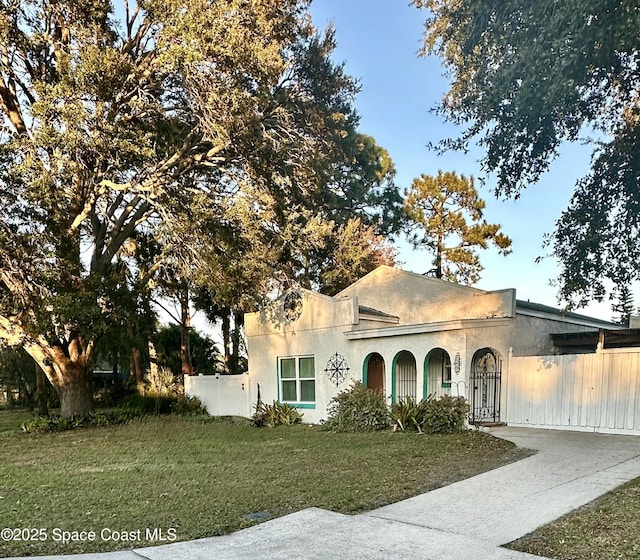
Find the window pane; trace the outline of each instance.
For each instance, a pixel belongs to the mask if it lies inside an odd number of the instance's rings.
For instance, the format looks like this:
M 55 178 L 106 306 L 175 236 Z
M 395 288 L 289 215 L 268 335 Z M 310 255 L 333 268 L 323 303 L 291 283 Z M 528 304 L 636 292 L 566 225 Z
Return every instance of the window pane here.
M 300 373 L 300 378 L 315 378 L 314 365 L 314 357 L 305 357 L 300 359 L 299 363 Z
M 282 381 L 282 401 L 290 401 L 294 402 L 297 401 L 296 388 L 296 381 Z
M 445 383 L 450 383 L 451 381 L 451 362 L 447 354 L 444 358 L 445 358 L 443 366 L 442 382 Z
M 280 372 L 281 378 L 294 378 L 294 380 L 296 376 L 295 369 L 295 358 L 289 358 L 280 360 Z
M 301 389 L 301 401 L 306 402 L 315 402 L 315 381 L 311 381 L 307 380 L 307 381 L 300 381 Z

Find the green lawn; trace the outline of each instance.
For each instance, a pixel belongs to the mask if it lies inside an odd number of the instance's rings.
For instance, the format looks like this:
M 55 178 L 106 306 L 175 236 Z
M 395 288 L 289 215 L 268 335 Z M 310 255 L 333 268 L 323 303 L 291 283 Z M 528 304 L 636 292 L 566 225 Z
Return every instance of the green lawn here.
M 635 479 L 572 513 L 565 516 L 533 533 L 511 543 L 509 548 L 562 560 L 640 560 L 640 479 Z
M 246 421 L 173 417 L 152 417 L 123 426 L 87 429 L 44 435 L 26 435 L 17 430 L 26 415 L 0 410 L 0 528 L 42 529 L 46 540 L 0 540 L 0 556 L 51 554 L 113 550 L 156 543 L 146 538 L 146 528 L 175 532 L 178 541 L 222 534 L 253 524 L 243 516 L 262 511 L 275 518 L 313 505 L 349 514 L 369 510 L 455 481 L 520 458 L 525 454 L 508 442 L 477 432 L 440 436 L 399 433 L 334 434 L 309 426 L 270 429 L 250 427 Z M 62 531 L 93 531 L 97 535 L 96 539 L 66 543 L 56 542 Z M 104 540 L 99 536 L 102 529 L 129 532 L 132 540 Z M 24 535 L 32 539 L 36 532 Z

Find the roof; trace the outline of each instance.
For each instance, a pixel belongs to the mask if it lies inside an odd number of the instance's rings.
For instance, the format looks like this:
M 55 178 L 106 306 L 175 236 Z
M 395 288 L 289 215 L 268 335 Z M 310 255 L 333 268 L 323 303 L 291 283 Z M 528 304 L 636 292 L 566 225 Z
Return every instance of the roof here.
M 568 311 L 537 303 L 516 299 L 516 314 L 520 311 L 530 311 L 554 315 L 561 319 L 572 319 L 578 321 L 590 322 L 594 326 L 599 326 L 603 328 L 618 329 L 622 328 L 621 325 L 608 321 Z
M 373 308 L 362 305 L 359 305 L 359 313 L 369 315 L 390 318 L 397 318 L 396 316 L 389 314 Z
M 399 317 L 364 305 L 359 305 L 358 308 L 359 319 L 372 320 L 380 322 L 388 323 L 397 325 L 399 322 Z
M 636 347 L 640 346 L 640 329 L 627 329 L 617 330 L 601 329 L 598 331 L 591 331 L 575 333 L 560 333 L 551 335 L 555 347 L 562 348 L 585 349 L 595 350 L 600 341 L 602 349 L 613 348 Z

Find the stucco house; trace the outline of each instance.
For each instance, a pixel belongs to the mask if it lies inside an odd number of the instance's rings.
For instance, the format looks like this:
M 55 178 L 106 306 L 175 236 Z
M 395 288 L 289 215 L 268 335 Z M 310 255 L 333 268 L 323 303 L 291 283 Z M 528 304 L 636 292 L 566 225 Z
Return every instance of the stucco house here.
M 472 423 L 504 421 L 506 402 L 505 384 L 512 359 L 521 356 L 547 356 L 559 353 L 552 336 L 619 328 L 612 323 L 517 299 L 515 289 L 490 291 L 464 286 L 383 265 L 332 297 L 301 289 L 290 290 L 261 312 L 246 314 L 245 325 L 248 348 L 250 385 L 259 389 L 264 402 L 275 400 L 289 403 L 304 412 L 304 421 L 316 423 L 326 418 L 329 401 L 354 380 L 361 380 L 367 387 L 381 390 L 392 403 L 408 395 L 420 399 L 430 394 L 464 396 L 470 402 Z

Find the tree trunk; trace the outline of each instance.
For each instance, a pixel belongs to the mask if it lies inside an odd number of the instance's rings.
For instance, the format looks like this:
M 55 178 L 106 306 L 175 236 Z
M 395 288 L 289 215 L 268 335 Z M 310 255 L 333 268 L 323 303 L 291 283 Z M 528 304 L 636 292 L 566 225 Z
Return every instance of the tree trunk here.
M 133 347 L 131 351 L 130 368 L 130 376 L 134 378 L 137 382 L 141 382 L 144 377 L 144 371 L 142 363 L 141 350 L 137 347 Z
M 35 339 L 31 338 L 25 341 L 24 348 L 40 366 L 55 389 L 60 399 L 61 407 L 61 416 L 66 417 L 77 415 L 85 415 L 93 410 L 93 396 L 90 372 L 90 363 L 94 345 L 94 340 L 86 342 L 76 334 L 72 334 L 64 345 L 51 345 L 42 337 Z
M 189 304 L 189 295 L 188 290 L 185 289 L 180 295 L 181 313 L 181 345 L 180 349 L 181 359 L 181 371 L 182 375 L 190 375 L 194 374 L 191 356 L 190 341 L 191 320 Z
M 242 328 L 244 321 L 244 316 L 242 312 L 235 309 L 233 313 L 234 321 L 234 328 L 231 334 L 232 352 L 231 350 L 230 365 L 231 373 L 239 373 L 240 369 L 240 350 L 242 334 Z
M 221 309 L 222 327 L 223 344 L 224 352 L 224 359 L 227 372 L 231 373 L 230 368 L 231 349 L 230 338 L 230 316 L 231 312 L 229 308 L 224 307 Z
M 57 388 L 58 395 L 60 399 L 61 409 L 60 413 L 61 417 L 84 416 L 93 410 L 93 397 L 91 387 L 91 380 L 88 371 L 81 374 L 77 374 L 75 378 Z

